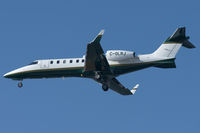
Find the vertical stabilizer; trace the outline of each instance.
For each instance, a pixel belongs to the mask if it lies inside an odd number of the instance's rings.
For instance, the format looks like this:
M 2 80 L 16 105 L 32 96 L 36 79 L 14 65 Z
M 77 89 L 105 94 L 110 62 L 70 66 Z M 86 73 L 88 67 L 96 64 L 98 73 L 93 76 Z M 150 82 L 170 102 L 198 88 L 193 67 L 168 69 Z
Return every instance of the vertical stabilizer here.
M 175 57 L 181 46 L 183 46 L 187 48 L 195 48 L 195 47 L 192 43 L 188 41 L 189 37 L 186 37 L 185 34 L 185 27 L 181 27 L 183 28 L 179 28 L 162 44 L 153 54 L 154 56 L 159 57 L 171 58 L 175 58 Z

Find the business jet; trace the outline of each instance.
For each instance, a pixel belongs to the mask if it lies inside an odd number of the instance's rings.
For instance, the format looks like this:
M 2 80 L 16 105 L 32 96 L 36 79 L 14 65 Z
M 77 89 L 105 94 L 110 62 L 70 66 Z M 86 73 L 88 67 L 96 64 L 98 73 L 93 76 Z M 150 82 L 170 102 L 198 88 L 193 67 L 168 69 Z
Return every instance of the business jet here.
M 185 27 L 181 27 L 176 30 L 159 48 L 152 53 L 149 54 L 137 55 L 133 51 L 117 50 L 108 50 L 105 55 L 100 43 L 100 41 L 105 30 L 101 30 L 100 32 L 94 40 L 87 44 L 87 48 L 86 53 L 82 58 L 55 59 L 42 60 L 38 60 L 34 61 L 28 65 L 9 72 L 4 75 L 5 78 L 9 78 L 15 80 L 19 80 L 18 87 L 23 87 L 22 80 L 24 79 L 47 78 L 72 77 L 90 78 L 101 84 L 102 84 L 102 90 L 106 91 L 110 89 L 120 94 L 125 95 L 133 95 L 136 91 L 139 85 L 138 83 L 132 90 L 126 88 L 115 78 L 120 75 L 150 67 L 167 68 L 176 68 L 175 61 L 175 57 L 177 53 L 181 46 L 188 48 L 196 48 L 192 43 L 188 41 L 189 37 L 185 35 Z

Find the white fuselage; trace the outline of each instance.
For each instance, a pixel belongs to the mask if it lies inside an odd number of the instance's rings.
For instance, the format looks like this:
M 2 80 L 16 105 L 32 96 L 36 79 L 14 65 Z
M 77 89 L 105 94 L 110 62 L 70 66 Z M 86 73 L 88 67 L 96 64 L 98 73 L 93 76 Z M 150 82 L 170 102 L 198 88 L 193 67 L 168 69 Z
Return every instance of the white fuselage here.
M 81 57 L 83 58 L 75 58 L 57 59 L 37 60 L 35 61 L 31 64 L 17 69 L 7 73 L 3 76 L 7 77 L 12 76 L 9 78 L 20 80 L 28 78 L 45 78 L 58 77 L 82 77 L 83 75 L 82 71 L 83 72 L 85 61 L 85 56 Z M 158 58 L 150 54 L 135 56 L 130 57 L 130 54 L 127 59 L 120 60 L 123 58 L 118 55 L 112 60 L 109 55 L 110 55 L 109 50 L 106 54 L 106 57 L 111 68 L 113 68 L 113 72 L 116 73 L 116 76 L 129 72 L 139 70 L 141 69 L 139 68 L 135 69 L 135 66 L 139 67 L 144 64 L 149 62 L 150 63 L 161 60 L 170 59 L 168 58 Z M 150 65 L 145 66 L 145 68 L 148 67 L 155 65 L 153 64 L 148 64 Z M 130 51 L 126 51 L 126 55 L 128 55 L 127 53 Z M 35 74 L 35 77 L 34 76 L 34 72 L 38 74 Z M 141 67 L 142 70 L 144 68 L 142 67 Z M 123 54 L 120 56 L 124 56 Z M 15 75 L 19 75 L 17 76 L 19 77 L 15 76 Z M 21 76 L 19 76 L 20 73 Z

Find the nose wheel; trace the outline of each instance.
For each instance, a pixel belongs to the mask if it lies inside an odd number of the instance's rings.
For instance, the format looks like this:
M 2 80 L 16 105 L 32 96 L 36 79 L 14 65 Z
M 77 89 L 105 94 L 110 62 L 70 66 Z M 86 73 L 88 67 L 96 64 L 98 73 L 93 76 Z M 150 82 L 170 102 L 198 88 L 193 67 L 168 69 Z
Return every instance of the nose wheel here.
M 23 87 L 23 83 L 21 82 L 19 82 L 18 85 L 19 88 L 22 88 Z

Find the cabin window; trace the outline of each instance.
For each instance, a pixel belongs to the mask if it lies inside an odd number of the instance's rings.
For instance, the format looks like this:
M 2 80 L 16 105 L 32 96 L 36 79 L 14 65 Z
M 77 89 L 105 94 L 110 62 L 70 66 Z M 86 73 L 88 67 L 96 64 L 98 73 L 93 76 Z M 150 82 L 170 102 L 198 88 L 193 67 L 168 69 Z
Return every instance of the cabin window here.
M 64 65 L 66 62 L 66 60 L 63 60 Z
M 38 64 L 38 61 L 35 61 L 29 64 L 30 65 Z
M 57 63 L 58 64 L 61 62 L 58 60 Z
M 53 61 L 50 61 L 50 64 L 53 64 Z
M 133 52 L 133 57 L 135 57 L 135 52 Z
M 82 59 L 82 64 L 84 61 L 84 59 Z
M 76 63 L 79 63 L 79 60 L 77 58 Z
M 74 62 L 72 61 L 74 60 L 70 60 L 70 63 Z

